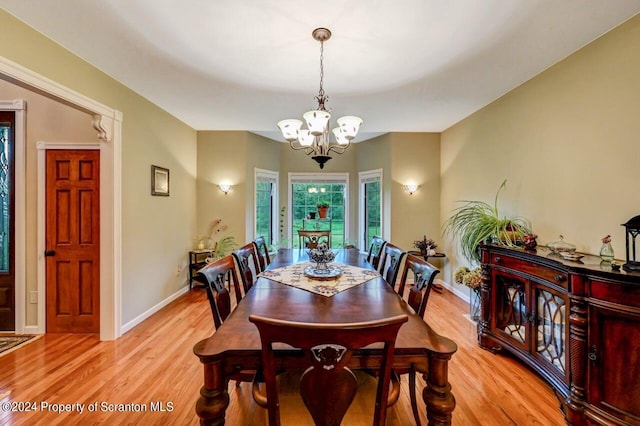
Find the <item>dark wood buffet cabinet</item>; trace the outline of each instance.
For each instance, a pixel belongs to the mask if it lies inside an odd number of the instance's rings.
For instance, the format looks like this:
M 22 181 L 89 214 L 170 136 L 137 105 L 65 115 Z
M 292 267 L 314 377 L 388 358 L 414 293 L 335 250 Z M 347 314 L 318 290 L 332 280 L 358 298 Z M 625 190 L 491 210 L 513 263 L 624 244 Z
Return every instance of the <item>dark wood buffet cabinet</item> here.
M 481 347 L 495 352 L 506 350 L 527 364 L 549 382 L 554 389 L 567 423 L 571 425 L 640 425 L 640 273 L 612 270 L 610 263 L 602 263 L 598 256 L 586 255 L 578 261 L 568 261 L 544 247 L 531 251 L 485 244 L 481 249 L 482 257 L 481 317 L 478 323 L 478 340 Z

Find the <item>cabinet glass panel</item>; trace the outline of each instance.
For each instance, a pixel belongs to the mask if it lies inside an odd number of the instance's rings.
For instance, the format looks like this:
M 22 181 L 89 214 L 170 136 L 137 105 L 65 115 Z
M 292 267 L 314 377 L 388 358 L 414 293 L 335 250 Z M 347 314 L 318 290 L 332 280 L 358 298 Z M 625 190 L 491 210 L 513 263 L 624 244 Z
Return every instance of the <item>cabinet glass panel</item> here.
M 542 289 L 536 289 L 537 323 L 537 342 L 536 351 L 541 356 L 564 373 L 565 371 L 565 346 L 566 326 L 565 303 L 563 298 Z
M 526 340 L 526 315 L 525 284 L 516 278 L 503 275 L 495 275 L 495 281 L 497 294 L 496 319 L 496 327 L 519 342 L 524 343 Z

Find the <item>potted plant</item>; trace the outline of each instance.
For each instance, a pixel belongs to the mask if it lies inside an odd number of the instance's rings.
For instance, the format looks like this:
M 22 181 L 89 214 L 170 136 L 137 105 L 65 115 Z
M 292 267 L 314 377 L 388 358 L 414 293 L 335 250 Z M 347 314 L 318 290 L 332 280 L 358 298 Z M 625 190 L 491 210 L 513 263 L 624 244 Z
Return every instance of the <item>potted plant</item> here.
M 426 256 L 435 254 L 435 249 L 438 247 L 434 240 L 426 237 L 426 234 L 423 239 L 414 241 L 413 246 L 419 250 L 420 250 L 421 255 Z
M 329 202 L 327 201 L 320 201 L 317 203 L 317 207 L 319 218 L 326 218 L 329 207 Z
M 507 186 L 504 180 L 496 193 L 493 207 L 484 201 L 463 201 L 463 205 L 454 210 L 454 214 L 445 221 L 445 232 L 458 239 L 462 253 L 470 262 L 479 262 L 480 258 L 478 250 L 478 245 L 484 242 L 492 242 L 509 246 L 513 246 L 522 241 L 523 236 L 530 232 L 530 226 L 528 220 L 518 217 L 511 218 L 499 215 L 498 204 L 498 197 L 501 190 Z

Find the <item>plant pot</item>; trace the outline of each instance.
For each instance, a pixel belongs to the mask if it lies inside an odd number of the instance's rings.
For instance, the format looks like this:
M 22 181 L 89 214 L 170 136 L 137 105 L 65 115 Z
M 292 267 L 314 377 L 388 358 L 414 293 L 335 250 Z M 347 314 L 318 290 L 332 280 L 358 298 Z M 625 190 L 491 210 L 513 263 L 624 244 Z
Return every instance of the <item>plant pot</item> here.
M 329 207 L 318 207 L 318 212 L 319 218 L 326 218 L 327 216 L 328 211 Z
M 309 218 L 311 219 L 315 219 L 316 217 L 316 212 L 309 212 Z

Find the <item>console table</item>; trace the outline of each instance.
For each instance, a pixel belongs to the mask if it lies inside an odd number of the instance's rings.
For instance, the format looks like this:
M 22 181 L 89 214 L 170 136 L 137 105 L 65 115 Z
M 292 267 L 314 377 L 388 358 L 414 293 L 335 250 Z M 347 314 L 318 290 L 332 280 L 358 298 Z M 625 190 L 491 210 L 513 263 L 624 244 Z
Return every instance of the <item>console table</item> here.
M 189 251 L 189 262 L 188 271 L 189 287 L 191 291 L 193 285 L 193 281 L 196 275 L 196 272 L 204 266 L 206 262 L 206 258 L 210 257 L 214 255 L 215 251 L 211 249 L 203 249 L 199 250 L 195 250 Z
M 555 390 L 567 423 L 573 425 L 640 425 L 640 273 L 612 270 L 610 263 L 602 263 L 598 256 L 586 255 L 578 261 L 569 261 L 543 247 L 534 252 L 485 244 L 481 247 L 482 257 L 481 317 L 477 328 L 479 346 L 495 352 L 506 350 L 538 372 Z

